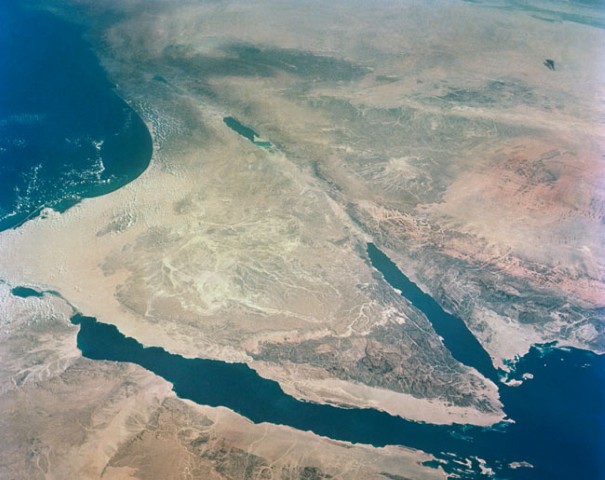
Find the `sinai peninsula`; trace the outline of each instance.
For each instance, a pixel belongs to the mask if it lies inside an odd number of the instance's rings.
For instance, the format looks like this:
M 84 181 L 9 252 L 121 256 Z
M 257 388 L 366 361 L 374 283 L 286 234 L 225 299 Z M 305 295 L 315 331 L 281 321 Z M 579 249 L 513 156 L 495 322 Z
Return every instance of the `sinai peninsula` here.
M 4 0 L 0 2 L 0 480 L 422 480 L 427 479 L 605 480 L 605 5 L 602 0 Z

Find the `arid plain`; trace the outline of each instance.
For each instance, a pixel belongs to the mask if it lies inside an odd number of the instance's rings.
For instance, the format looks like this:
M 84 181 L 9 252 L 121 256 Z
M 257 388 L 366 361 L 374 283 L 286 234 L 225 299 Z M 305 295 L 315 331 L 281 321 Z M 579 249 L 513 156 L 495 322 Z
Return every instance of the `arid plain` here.
M 137 367 L 81 359 L 68 318 L 73 308 L 119 328 L 125 335 L 180 355 L 246 363 L 264 377 L 277 380 L 286 393 L 313 402 L 377 408 L 408 419 L 432 423 L 490 425 L 505 418 L 495 383 L 453 358 L 425 317 L 390 287 L 368 261 L 366 243 L 375 242 L 413 280 L 466 323 L 500 369 L 534 344 L 551 342 L 603 352 L 603 235 L 604 196 L 603 75 L 599 67 L 605 35 L 599 28 L 559 18 L 554 10 L 546 20 L 527 11 L 455 2 L 363 2 L 54 2 L 37 5 L 82 24 L 93 47 L 120 93 L 148 124 L 155 142 L 152 163 L 143 175 L 117 192 L 84 201 L 61 215 L 52 211 L 0 236 L 0 277 L 2 281 L 2 410 L 11 412 L 2 429 L 14 463 L 0 465 L 11 478 L 55 478 L 328 478 L 441 478 L 444 472 L 420 465 L 429 455 L 398 447 L 350 446 L 282 426 L 255 425 L 227 409 L 198 406 L 175 398 L 168 383 Z M 225 117 L 235 117 L 273 145 L 263 149 L 227 127 Z M 18 285 L 59 292 L 62 297 L 15 299 L 7 291 Z M 40 417 L 53 415 L 53 428 L 76 428 L 67 418 L 78 416 L 78 430 L 55 439 Z M 37 412 L 24 422 L 25 408 Z M 79 403 L 77 414 L 65 405 Z M 543 63 L 555 59 L 554 71 Z

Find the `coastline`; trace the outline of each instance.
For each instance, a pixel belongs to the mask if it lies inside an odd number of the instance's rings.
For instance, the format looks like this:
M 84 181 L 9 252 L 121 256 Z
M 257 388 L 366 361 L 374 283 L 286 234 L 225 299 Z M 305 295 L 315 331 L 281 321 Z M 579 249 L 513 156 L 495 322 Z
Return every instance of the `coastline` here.
M 0 249 L 6 253 L 0 263 L 4 278 L 9 284 L 37 286 L 43 290 L 56 290 L 80 311 L 105 323 L 116 325 L 124 335 L 135 338 L 144 345 L 155 345 L 189 358 L 201 357 L 231 362 L 243 362 L 256 367 L 260 375 L 277 378 L 285 389 L 296 393 L 295 397 L 330 403 L 336 399 L 354 406 L 368 406 L 406 417 L 405 408 L 396 403 L 401 400 L 412 408 L 409 419 L 437 423 L 456 423 L 464 420 L 483 425 L 494 423 L 502 419 L 502 413 L 485 415 L 471 409 L 452 409 L 430 401 L 425 402 L 394 393 L 387 399 L 380 390 L 344 382 L 332 393 L 321 380 L 316 384 L 298 379 L 299 386 L 292 388 L 292 378 L 288 382 L 278 367 L 262 368 L 239 346 L 203 341 L 203 350 L 190 340 L 170 330 L 170 325 L 150 324 L 116 300 L 116 290 L 128 280 L 130 274 L 127 269 L 113 270 L 109 265 L 112 253 L 135 241 L 153 223 L 160 221 L 165 225 L 178 220 L 178 215 L 161 206 L 176 203 L 179 198 L 173 193 L 186 191 L 184 178 L 165 173 L 158 167 L 151 167 L 137 180 L 110 194 L 85 201 L 62 214 L 36 219 L 15 230 L 0 233 Z M 126 230 L 99 235 L 103 224 L 110 224 L 116 215 L 123 215 L 124 205 L 138 221 Z M 496 390 L 485 390 L 492 404 L 501 409 Z M 42 243 L 46 254 L 42 257 L 30 256 Z M 337 392 L 344 387 L 347 392 L 344 396 Z
M 225 407 L 208 407 L 177 398 L 169 382 L 136 365 L 116 362 L 93 361 L 82 357 L 76 345 L 77 327 L 68 322 L 73 308 L 57 297 L 11 297 L 8 286 L 0 285 L 0 313 L 7 322 L 0 323 L 0 356 L 3 361 L 0 370 L 0 408 L 11 413 L 2 418 L 2 439 L 15 447 L 4 449 L 1 454 L 0 475 L 19 469 L 31 478 L 41 471 L 56 478 L 113 479 L 137 476 L 177 479 L 191 469 L 191 459 L 196 457 L 195 468 L 205 468 L 205 476 L 226 466 L 237 467 L 240 455 L 260 463 L 260 470 L 324 472 L 334 475 L 346 473 L 348 479 L 380 479 L 383 472 L 426 480 L 447 478 L 442 469 L 423 466 L 436 458 L 418 450 L 393 446 L 380 448 L 337 441 L 293 428 L 269 424 L 255 424 Z M 36 450 L 26 455 L 18 447 L 29 439 L 36 438 Z M 233 461 L 221 455 L 226 447 L 234 456 Z M 17 359 L 11 354 L 21 347 L 26 349 Z M 348 470 L 351 461 L 355 462 L 355 471 Z M 57 436 L 57 428 L 66 434 Z M 164 455 L 170 451 L 169 462 Z
M 110 476 L 135 475 L 132 460 L 140 451 L 168 452 L 162 447 L 187 437 L 179 458 L 203 457 L 227 438 L 236 463 L 242 451 L 297 469 L 301 444 L 316 450 L 312 468 L 330 466 L 330 457 L 344 463 L 350 450 L 367 466 L 363 479 L 382 475 L 367 462 L 400 463 L 397 475 L 444 476 L 444 471 L 505 475 L 530 464 L 539 476 L 569 478 L 574 458 L 582 458 L 588 473 L 600 468 L 599 440 L 605 380 L 596 369 L 603 361 L 601 239 L 598 235 L 604 197 L 596 162 L 602 158 L 603 137 L 592 121 L 601 110 L 585 95 L 600 84 L 590 61 L 604 34 L 568 23 L 553 25 L 509 11 L 496 17 L 469 4 L 450 5 L 442 12 L 423 6 L 389 7 L 391 20 L 408 27 L 387 30 L 380 13 L 360 8 L 343 17 L 344 5 L 326 5 L 304 25 L 271 1 L 253 6 L 237 4 L 244 30 L 211 5 L 146 10 L 135 1 L 126 15 L 95 26 L 93 47 L 118 82 L 123 101 L 132 105 L 152 136 L 150 161 L 138 177 L 109 194 L 80 200 L 70 209 L 43 209 L 38 217 L 0 233 L 0 289 L 21 286 L 55 292 L 69 304 L 145 346 L 156 346 L 193 362 L 201 358 L 248 365 L 264 379 L 275 380 L 304 415 L 289 418 L 301 430 L 267 423 L 253 424 L 228 409 L 198 406 L 177 397 L 164 382 L 133 365 L 84 359 L 73 348 L 73 336 L 59 346 L 52 337 L 66 329 L 65 312 L 40 306 L 57 299 L 20 298 L 2 292 L 1 302 L 28 306 L 14 316 L 26 326 L 21 331 L 1 322 L 11 406 L 18 395 L 40 395 L 34 380 L 50 380 L 61 396 L 75 384 L 97 391 L 82 372 L 98 374 L 107 393 L 81 404 L 95 411 L 101 405 L 125 405 L 126 413 L 113 416 L 91 471 L 106 463 Z M 399 295 L 372 267 L 365 247 L 368 242 L 383 246 L 394 263 L 447 312 L 460 317 L 499 371 L 483 375 L 455 354 L 434 324 Z M 379 449 L 313 436 L 302 421 L 308 405 L 335 416 L 313 424 L 334 435 L 366 437 L 379 430 L 384 442 L 403 443 L 409 427 L 410 444 L 435 456 L 398 447 Z M 267 11 L 283 19 L 288 31 L 286 43 L 263 22 Z M 554 45 L 564 45 L 556 73 L 543 67 L 541 58 Z M 172 436 L 156 444 L 153 436 L 163 414 Z M 370 38 L 371 49 L 354 42 L 381 24 L 386 34 Z M 326 18 L 345 29 L 312 34 Z M 204 416 L 189 439 L 188 420 L 194 411 Z M 341 412 L 352 407 L 363 411 L 357 424 Z M 51 395 L 48 409 L 68 415 Z M 83 437 L 85 451 L 92 452 L 96 437 Z M 419 459 L 444 468 L 426 473 Z M 239 118 L 246 136 L 224 120 Z M 125 450 L 123 443 L 136 429 L 141 433 Z M 100 412 L 90 423 L 99 426 L 106 420 Z M 266 437 L 282 438 L 287 452 Z M 416 25 L 418 17 L 440 33 Z M 153 31 L 156 20 L 169 28 Z M 42 419 L 32 430 L 47 428 Z

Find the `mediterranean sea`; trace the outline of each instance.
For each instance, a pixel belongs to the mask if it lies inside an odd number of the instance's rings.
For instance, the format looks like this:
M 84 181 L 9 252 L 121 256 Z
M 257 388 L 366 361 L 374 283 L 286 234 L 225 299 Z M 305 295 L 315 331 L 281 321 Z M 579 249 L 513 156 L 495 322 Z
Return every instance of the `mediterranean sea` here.
M 108 79 L 98 60 L 82 37 L 83 32 L 79 28 L 48 13 L 29 11 L 19 6 L 17 2 L 0 2 L 0 187 L 0 230 L 12 228 L 37 215 L 46 207 L 62 212 L 84 198 L 106 194 L 121 187 L 141 174 L 148 166 L 152 152 L 151 136 L 142 119 L 116 94 L 115 87 Z
M 373 266 L 417 308 L 425 314 L 453 356 L 497 383 L 509 421 L 487 428 L 464 425 L 435 425 L 410 421 L 371 409 L 342 408 L 296 400 L 283 392 L 277 383 L 262 378 L 245 365 L 185 358 L 156 347 L 145 347 L 134 339 L 126 337 L 115 327 L 78 314 L 71 319 L 79 328 L 77 344 L 85 358 L 136 363 L 171 382 L 177 395 L 202 404 L 228 407 L 254 421 L 284 424 L 331 438 L 380 446 L 391 444 L 403 445 L 430 452 L 450 475 L 467 478 L 592 480 L 605 477 L 605 357 L 584 351 L 550 345 L 536 346 L 515 363 L 511 379 L 522 380 L 515 388 L 499 382 L 504 372 L 496 371 L 486 353 L 461 319 L 444 311 L 437 302 L 410 281 L 374 244 L 367 247 Z M 152 154 L 151 137 L 142 119 L 120 98 L 78 28 L 47 13 L 24 11 L 13 2 L 0 2 L 0 230 L 16 227 L 49 207 L 62 212 L 84 198 L 105 194 L 125 185 L 146 170 Z M 258 141 L 254 131 L 228 116 L 224 123 L 249 140 Z M 22 297 L 56 294 L 15 286 L 13 294 Z

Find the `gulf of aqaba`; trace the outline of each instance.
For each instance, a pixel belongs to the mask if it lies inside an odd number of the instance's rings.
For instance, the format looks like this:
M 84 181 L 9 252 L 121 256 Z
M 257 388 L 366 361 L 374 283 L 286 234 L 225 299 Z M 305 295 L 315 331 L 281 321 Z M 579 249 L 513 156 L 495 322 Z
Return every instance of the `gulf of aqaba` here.
M 603 247 L 603 79 L 604 9 L 588 3 L 410 2 L 259 2 L 23 0 L 0 8 L 0 478 L 162 479 L 431 479 L 435 478 L 594 479 L 605 475 L 605 393 Z

